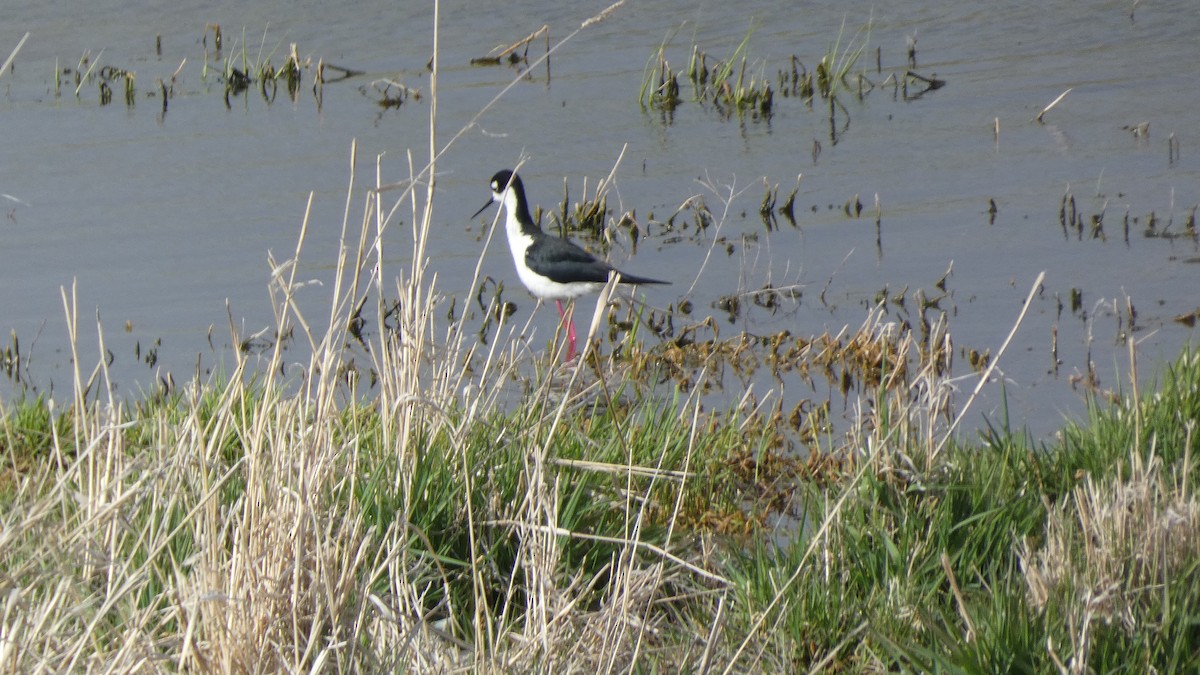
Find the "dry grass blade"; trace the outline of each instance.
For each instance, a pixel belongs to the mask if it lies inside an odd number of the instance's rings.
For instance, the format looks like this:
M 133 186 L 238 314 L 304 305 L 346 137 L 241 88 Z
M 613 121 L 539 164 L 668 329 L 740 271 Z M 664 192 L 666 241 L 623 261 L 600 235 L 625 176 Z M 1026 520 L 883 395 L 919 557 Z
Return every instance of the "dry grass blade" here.
M 498 47 L 489 52 L 489 56 L 500 58 L 505 57 L 519 49 L 527 46 L 535 39 L 539 37 L 548 35 L 549 29 L 549 25 L 544 25 L 524 38 L 506 47 Z
M 583 29 L 605 20 L 619 8 L 625 4 L 626 0 L 620 0 L 612 4 L 597 14 L 589 18 L 582 23 L 580 28 Z
M 30 36 L 30 32 L 27 31 L 23 36 L 16 47 L 12 51 L 2 65 L 0 65 L 0 77 L 3 77 L 3 74 L 8 71 L 14 59 Z
M 91 59 L 87 69 L 80 78 L 79 82 L 74 91 L 75 96 L 78 96 L 80 90 L 87 81 L 93 71 L 98 64 L 101 56 L 102 56 L 105 50 L 101 49 L 94 59 Z
M 1056 106 L 1060 102 L 1072 91 L 1073 87 L 1067 89 L 1052 101 L 1039 112 L 1034 119 L 1039 123 L 1043 122 L 1043 116 Z
M 974 389 L 966 402 L 945 433 L 942 439 L 937 445 L 932 454 L 936 457 L 949 441 L 953 433 L 965 416 L 974 401 L 995 370 L 1004 353 L 1007 349 L 1024 319 L 1045 278 L 1044 270 L 1036 278 L 1017 318 L 997 353 L 980 376 Z
M 630 472 L 641 477 L 660 478 L 683 481 L 695 476 L 685 471 L 675 471 L 658 469 L 651 467 L 620 465 L 602 462 L 578 460 L 563 458 L 555 458 L 552 462 L 561 466 L 606 473 L 623 475 Z

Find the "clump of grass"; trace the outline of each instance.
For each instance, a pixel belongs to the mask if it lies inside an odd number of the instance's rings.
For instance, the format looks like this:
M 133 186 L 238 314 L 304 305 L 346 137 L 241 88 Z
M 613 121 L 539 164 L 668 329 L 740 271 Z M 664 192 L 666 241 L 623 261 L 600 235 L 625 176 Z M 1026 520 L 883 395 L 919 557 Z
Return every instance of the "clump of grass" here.
M 648 60 L 645 68 L 639 95 L 639 102 L 643 108 L 655 108 L 666 114 L 671 113 L 681 101 L 677 74 L 672 70 L 666 57 L 666 48 L 676 31 L 672 31 L 663 41 Z
M 666 57 L 666 49 L 675 32 L 667 37 L 647 62 L 639 95 L 639 101 L 644 108 L 656 108 L 669 115 L 681 102 L 679 80 L 683 74 L 692 82 L 694 100 L 710 101 L 726 116 L 735 111 L 742 113 L 749 112 L 756 116 L 769 117 L 773 106 L 773 91 L 760 73 L 746 78 L 748 62 L 745 52 L 754 31 L 752 27 L 727 61 L 716 61 L 710 69 L 707 54 L 694 45 L 686 72 L 675 73 Z M 754 67 L 762 70 L 761 64 Z M 737 78 L 733 77 L 737 67 Z
M 587 181 L 584 182 L 581 200 L 570 206 L 569 187 L 564 178 L 563 197 L 559 213 L 551 213 L 551 220 L 556 223 L 564 236 L 571 231 L 582 231 L 594 235 L 599 235 L 603 233 L 608 212 L 607 199 L 607 191 L 610 181 L 602 180 L 595 185 L 594 194 L 589 199 Z
M 811 101 L 815 93 L 813 81 L 813 75 L 804 65 L 796 55 L 791 55 L 790 60 L 790 69 L 778 71 L 778 88 L 781 94 L 786 97 L 790 96 L 799 97 L 807 101 Z
M 296 100 L 303 77 L 303 71 L 313 65 L 310 58 L 300 59 L 296 43 L 292 43 L 283 64 L 277 70 L 270 59 L 279 49 L 282 43 L 278 41 L 270 51 L 266 51 L 267 33 L 265 29 L 257 53 L 252 59 L 247 50 L 247 44 L 244 28 L 240 43 L 240 50 L 235 44 L 233 56 L 225 56 L 222 62 L 222 79 L 225 84 L 225 99 L 228 107 L 231 96 L 237 96 L 256 84 L 264 100 L 271 101 L 276 96 L 278 80 L 283 80 L 290 98 Z M 210 23 L 209 27 L 214 33 L 214 42 L 218 56 L 221 52 L 223 40 L 220 25 Z M 314 94 L 319 95 L 320 79 L 314 82 Z
M 1128 471 L 1118 471 L 1116 476 L 1087 476 L 1059 506 L 1049 511 L 1046 526 L 1038 545 L 1030 538 L 1023 541 L 1019 551 L 1032 609 L 1063 624 L 1071 640 L 1050 652 L 1055 662 L 1075 671 L 1092 661 L 1094 649 L 1104 662 L 1119 656 L 1110 646 L 1091 637 L 1095 632 L 1114 632 L 1124 639 L 1138 639 L 1137 626 L 1151 616 L 1169 626 L 1186 624 L 1190 610 L 1163 602 L 1163 592 L 1192 594 L 1197 584 L 1194 576 L 1195 552 L 1200 541 L 1200 503 L 1190 496 L 1188 486 L 1194 484 L 1190 464 L 1183 465 L 1181 474 L 1169 477 L 1160 456 L 1135 453 L 1130 456 Z M 1191 650 L 1167 650 L 1168 662 L 1181 667 L 1196 659 Z
M 796 196 L 798 192 L 802 175 L 798 175 L 795 185 L 785 200 L 783 204 L 778 206 L 778 211 L 776 211 L 779 192 L 779 184 L 772 186 L 764 179 L 765 192 L 759 207 L 759 214 L 764 224 L 768 230 L 776 229 L 777 221 L 775 217 L 776 213 L 783 215 L 790 224 L 795 226 L 794 205 Z
M 773 91 L 760 72 L 747 80 L 746 75 L 748 64 L 747 52 L 750 39 L 755 31 L 752 26 L 732 55 L 726 60 L 717 62 L 709 69 L 706 54 L 694 46 L 688 72 L 699 100 L 710 100 L 718 109 L 727 113 L 735 110 L 739 112 L 750 111 L 757 115 L 769 118 L 773 107 Z M 762 70 L 761 63 L 756 69 Z M 735 68 L 737 76 L 733 79 Z
M 27 375 L 27 364 L 23 365 L 21 353 L 20 342 L 14 330 L 10 334 L 10 343 L 4 347 L 0 354 L 0 368 L 11 381 L 16 384 L 20 384 L 23 376 Z
M 105 65 L 99 69 L 98 76 L 100 80 L 101 104 L 106 106 L 111 100 L 112 88 L 114 81 L 121 81 L 126 105 L 132 107 L 136 102 L 136 73 L 118 67 Z
M 750 40 L 754 33 L 753 25 L 731 55 L 725 60 L 714 60 L 698 45 L 692 45 L 687 69 L 678 73 L 672 70 L 666 56 L 666 49 L 674 33 L 667 36 L 647 62 L 639 95 L 639 101 L 643 107 L 660 109 L 667 117 L 681 102 L 678 81 L 685 76 L 692 84 L 694 100 L 711 103 L 723 116 L 750 114 L 755 119 L 769 119 L 774 112 L 776 91 L 764 73 L 766 64 L 751 62 L 748 55 Z M 810 104 L 815 95 L 830 101 L 831 119 L 837 106 L 844 107 L 837 99 L 838 90 L 849 85 L 850 74 L 867 46 L 868 37 L 858 42 L 856 35 L 845 47 L 841 46 L 845 27 L 844 22 L 836 40 L 811 73 L 796 55 L 790 58 L 790 69 L 777 72 L 778 89 L 784 96 L 801 98 Z M 859 99 L 875 85 L 860 75 L 858 82 Z M 870 22 L 858 32 L 869 32 Z
M 822 98 L 829 99 L 835 98 L 840 88 L 847 85 L 846 79 L 866 49 L 869 41 L 870 23 L 860 29 L 844 48 L 840 46 L 846 29 L 844 20 L 836 40 L 827 50 L 815 67 L 816 75 L 816 91 Z M 859 44 L 856 38 L 865 31 L 867 34 Z
M 54 95 L 59 97 L 62 84 L 62 74 L 73 74 L 75 82 L 74 95 L 78 98 L 83 86 L 89 82 L 98 81 L 96 85 L 99 91 L 101 105 L 110 104 L 114 86 L 119 87 L 123 92 L 126 105 L 132 107 L 136 102 L 136 72 L 110 65 L 100 66 L 100 57 L 104 54 L 102 50 L 93 58 L 89 52 L 84 52 L 74 69 L 61 69 L 56 59 L 54 78 Z

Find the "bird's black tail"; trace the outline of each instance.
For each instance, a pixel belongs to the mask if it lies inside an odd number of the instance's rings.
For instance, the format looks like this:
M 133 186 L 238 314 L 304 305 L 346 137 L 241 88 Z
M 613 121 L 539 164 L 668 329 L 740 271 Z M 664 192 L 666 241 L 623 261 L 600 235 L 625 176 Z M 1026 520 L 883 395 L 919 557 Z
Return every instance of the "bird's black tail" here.
M 632 285 L 653 284 L 669 284 L 672 282 L 628 274 L 617 271 L 620 274 L 619 283 Z

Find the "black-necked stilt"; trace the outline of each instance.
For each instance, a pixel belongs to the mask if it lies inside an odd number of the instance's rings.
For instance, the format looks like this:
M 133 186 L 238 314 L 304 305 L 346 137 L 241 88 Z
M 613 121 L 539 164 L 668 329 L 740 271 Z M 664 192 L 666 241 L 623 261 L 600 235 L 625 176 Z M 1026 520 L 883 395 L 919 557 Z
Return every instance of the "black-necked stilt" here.
M 625 274 L 604 261 L 597 258 L 569 240 L 544 233 L 532 220 L 521 179 L 511 170 L 501 170 L 491 178 L 492 198 L 471 217 L 476 217 L 496 201 L 502 203 L 506 212 L 506 232 L 519 277 L 531 294 L 540 299 L 552 299 L 556 301 L 560 317 L 568 326 L 568 360 L 573 359 L 576 352 L 576 335 L 573 322 L 564 311 L 562 302 L 597 290 L 609 280 L 610 271 L 619 274 L 619 282 L 627 284 L 665 284 L 671 282 Z

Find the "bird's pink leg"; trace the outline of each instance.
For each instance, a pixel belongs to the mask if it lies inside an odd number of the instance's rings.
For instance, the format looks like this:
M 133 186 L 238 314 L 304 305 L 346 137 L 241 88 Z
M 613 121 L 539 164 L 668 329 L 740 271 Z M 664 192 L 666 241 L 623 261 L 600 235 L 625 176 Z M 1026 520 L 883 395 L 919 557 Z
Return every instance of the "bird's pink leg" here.
M 565 360 L 570 361 L 574 359 L 576 355 L 576 345 L 577 337 L 575 327 L 573 321 L 573 312 L 569 315 L 564 310 L 560 299 L 556 301 L 561 321 L 566 324 L 568 333 L 568 351 Z

